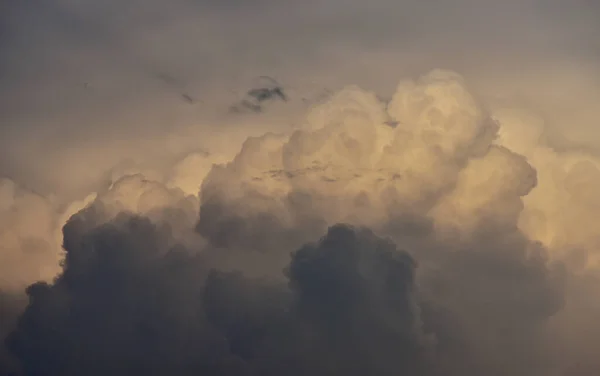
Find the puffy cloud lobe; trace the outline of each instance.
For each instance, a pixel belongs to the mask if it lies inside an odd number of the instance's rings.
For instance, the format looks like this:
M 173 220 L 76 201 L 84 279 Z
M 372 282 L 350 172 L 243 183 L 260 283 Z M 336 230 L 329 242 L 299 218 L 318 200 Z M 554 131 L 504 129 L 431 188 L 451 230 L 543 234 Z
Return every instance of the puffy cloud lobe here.
M 64 203 L 52 197 L 46 197 L 30 191 L 8 179 L 0 179 L 0 269 L 1 273 L 0 290 L 21 291 L 30 284 L 40 280 L 51 281 L 60 271 L 60 263 L 63 257 L 62 244 L 63 240 L 62 227 L 72 215 L 92 204 L 101 207 L 107 221 L 122 211 L 148 216 L 157 222 L 167 222 L 180 233 L 177 237 L 198 238 L 192 230 L 199 210 L 198 196 L 202 180 L 214 163 L 223 159 L 213 154 L 196 153 L 174 162 L 168 173 L 163 174 L 133 165 L 112 170 L 110 178 L 110 185 L 79 199 Z
M 210 171 L 214 164 L 223 163 L 227 162 L 226 158 L 220 155 L 214 153 L 202 152 L 196 152 L 188 155 L 176 163 L 166 176 L 166 185 L 171 188 L 180 188 L 186 195 L 198 196 L 202 183 Z
M 277 213 L 276 218 L 286 226 L 294 226 L 295 214 L 289 210 L 289 197 L 294 194 L 305 194 L 311 198 L 311 207 L 329 223 L 344 221 L 369 225 L 374 225 L 390 219 L 395 213 L 409 210 L 422 212 L 432 207 L 445 191 L 452 188 L 469 158 L 485 154 L 490 146 L 498 126 L 479 105 L 468 91 L 460 77 L 450 72 L 434 71 L 416 82 L 408 81 L 400 84 L 395 95 L 387 105 L 372 94 L 353 87 L 346 88 L 324 104 L 318 106 L 308 115 L 307 126 L 289 136 L 268 134 L 262 137 L 247 140 L 240 152 L 230 164 L 211 170 L 203 185 L 203 204 L 207 202 L 234 207 L 239 216 L 249 216 L 257 212 Z M 393 128 L 387 123 L 390 118 L 399 123 Z
M 529 156 L 533 151 L 539 147 L 544 129 L 544 124 L 543 119 L 525 110 L 510 108 L 499 108 L 494 110 L 492 116 L 500 125 L 497 141 L 500 144 L 519 154 Z
M 187 195 L 180 189 L 175 187 L 171 188 L 158 181 L 150 180 L 139 174 L 123 176 L 114 183 L 105 191 L 99 193 L 97 197 L 91 204 L 97 212 L 97 216 L 108 222 L 122 213 L 126 213 L 143 216 L 160 226 L 167 226 L 172 233 L 173 238 L 182 243 L 188 245 L 202 241 L 193 230 L 194 225 L 197 219 L 198 207 L 198 200 L 195 196 Z
M 164 358 L 164 345 L 175 346 L 185 350 L 186 333 L 193 333 L 194 304 L 186 298 L 193 298 L 194 289 L 199 289 L 201 280 L 194 279 L 199 269 L 193 259 L 179 255 L 176 250 L 168 254 L 169 235 L 167 231 L 160 231 L 147 219 L 121 215 L 112 222 L 106 223 L 90 208 L 72 219 L 65 227 L 65 248 L 67 252 L 64 272 L 52 287 L 41 283 L 29 287 L 30 305 L 20 320 L 18 333 L 10 343 L 24 365 L 26 374 L 101 374 L 108 372 L 116 374 L 150 372 L 153 366 L 165 366 L 176 360 Z M 168 344 L 162 340 L 170 335 L 174 339 Z M 157 335 L 161 340 L 157 341 L 153 340 Z
M 549 248 L 554 258 L 564 260 L 577 267 L 593 269 L 598 267 L 598 252 L 600 228 L 596 219 L 598 208 L 598 196 L 594 193 L 600 186 L 600 161 L 595 156 L 581 152 L 555 150 L 540 141 L 542 137 L 544 124 L 541 119 L 525 111 L 500 109 L 493 114 L 501 126 L 500 136 L 498 143 L 524 155 L 529 163 L 536 169 L 538 184 L 523 198 L 524 208 L 519 218 L 519 227 L 532 239 L 539 241 Z
M 527 162 L 523 156 L 516 154 L 505 148 L 494 146 L 483 157 L 470 160 L 466 167 L 460 172 L 455 188 L 448 196 L 444 198 L 432 212 L 441 231 L 448 230 L 454 230 L 464 233 L 469 234 L 482 224 L 497 226 L 514 227 L 524 207 L 522 197 L 527 195 L 537 184 L 536 172 Z
M 476 143 L 482 143 L 484 148 L 491 139 L 480 136 L 493 137 L 497 127 L 491 122 L 486 112 L 470 92 L 461 76 L 453 72 L 439 70 L 435 70 L 415 82 L 409 80 L 401 82 L 387 108 L 392 118 L 398 121 L 401 128 L 415 135 L 417 140 L 430 143 L 425 149 L 434 148 L 448 157 L 464 157 L 471 153 Z
M 151 217 L 156 213 L 173 208 L 178 208 L 193 213 L 194 218 L 198 209 L 194 196 L 187 196 L 184 192 L 177 188 L 169 188 L 157 181 L 148 179 L 140 174 L 124 176 L 114 183 L 107 191 L 100 194 L 96 202 L 101 204 L 107 215 L 114 216 L 121 212 L 127 212 L 145 215 Z
M 101 206 L 107 220 L 121 212 L 128 212 L 146 215 L 156 220 L 168 221 L 182 230 L 192 228 L 199 210 L 197 196 L 199 184 L 195 194 L 188 195 L 175 184 L 165 185 L 159 180 L 151 180 L 140 174 L 135 173 L 118 177 L 107 189 L 92 193 L 80 200 L 61 205 L 50 197 L 45 197 L 29 191 L 8 179 L 0 179 L 0 255 L 2 275 L 0 282 L 0 288 L 17 291 L 38 280 L 49 281 L 60 272 L 60 262 L 63 258 L 62 243 L 62 227 L 72 215 L 92 204 Z M 179 175 L 173 175 L 173 179 L 180 179 Z M 172 217 L 167 218 L 170 212 Z
M 292 290 L 297 292 L 297 308 L 302 316 L 308 318 L 312 324 L 308 330 L 316 330 L 318 343 L 313 344 L 327 353 L 332 351 L 335 361 L 331 374 L 380 374 L 389 375 L 397 373 L 418 374 L 424 372 L 425 351 L 429 344 L 422 331 L 419 307 L 415 297 L 414 274 L 415 263 L 407 253 L 398 251 L 392 242 L 378 239 L 368 230 L 355 231 L 345 226 L 336 226 L 331 228 L 318 245 L 305 246 L 295 253 L 289 271 Z
M 109 178 L 110 186 L 114 186 L 122 179 L 137 175 L 143 176 L 144 179 L 162 184 L 172 189 L 181 189 L 186 195 L 193 196 L 197 196 L 203 181 L 214 164 L 227 162 L 231 159 L 222 154 L 200 150 L 187 153 L 182 156 L 178 153 L 177 157 L 173 157 L 159 165 L 152 164 L 147 161 L 141 161 L 129 160 L 116 166 L 109 171 Z

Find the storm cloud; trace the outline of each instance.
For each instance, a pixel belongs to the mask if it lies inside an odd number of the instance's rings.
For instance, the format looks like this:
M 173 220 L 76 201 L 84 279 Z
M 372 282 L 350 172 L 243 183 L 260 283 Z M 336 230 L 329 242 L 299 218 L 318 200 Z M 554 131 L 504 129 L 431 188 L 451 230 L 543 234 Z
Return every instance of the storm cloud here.
M 424 356 L 427 344 L 422 337 L 419 312 L 414 293 L 414 262 L 409 255 L 396 249 L 392 242 L 377 238 L 372 232 L 341 225 L 332 227 L 318 243 L 306 245 L 293 253 L 286 272 L 287 284 L 248 279 L 237 273 L 214 270 L 201 254 L 191 254 L 176 246 L 169 247 L 169 231 L 156 226 L 147 219 L 123 214 L 108 223 L 96 225 L 94 212 L 84 212 L 73 217 L 65 227 L 65 248 L 67 253 L 64 271 L 52 285 L 41 283 L 28 287 L 30 303 L 8 341 L 8 346 L 22 362 L 25 374 L 63 375 L 76 374 L 199 374 L 362 374 L 367 373 L 387 375 L 401 370 L 415 372 L 426 365 Z
M 318 0 L 295 4 L 267 1 L 106 1 L 101 3 L 58 1 L 5 2 L 0 12 L 0 41 L 4 57 L 0 63 L 0 323 L 0 374 L 22 375 L 140 374 L 325 375 L 461 375 L 586 376 L 600 373 L 595 349 L 600 345 L 598 290 L 600 259 L 599 191 L 600 165 L 597 127 L 600 80 L 598 6 L 586 1 L 451 1 L 447 2 Z M 241 105 L 256 111 L 230 111 Z

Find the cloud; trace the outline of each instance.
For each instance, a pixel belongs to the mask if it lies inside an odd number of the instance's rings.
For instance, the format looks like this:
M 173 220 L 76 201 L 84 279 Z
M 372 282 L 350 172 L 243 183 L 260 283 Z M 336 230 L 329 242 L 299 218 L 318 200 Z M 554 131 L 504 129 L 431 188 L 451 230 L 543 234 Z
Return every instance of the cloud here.
M 524 354 L 534 354 L 538 329 L 560 305 L 560 284 L 539 258 L 528 259 L 522 249 L 528 244 L 524 237 L 483 249 L 449 250 L 441 243 L 436 248 L 437 272 L 425 271 L 425 277 L 418 277 L 418 265 L 411 255 L 398 249 L 391 240 L 379 238 L 370 230 L 341 225 L 332 226 L 318 242 L 311 242 L 292 252 L 284 280 L 273 278 L 257 280 L 211 265 L 211 249 L 189 249 L 176 243 L 169 228 L 135 215 L 125 214 L 109 219 L 93 205 L 71 218 L 64 230 L 66 255 L 65 270 L 51 286 L 42 282 L 28 287 L 29 305 L 7 343 L 29 373 L 58 374 L 111 372 L 117 374 L 134 372 L 231 374 L 349 374 L 391 374 L 402 371 L 412 374 L 449 374 L 475 369 L 483 371 L 503 368 L 513 371 L 532 369 L 536 362 Z M 431 262 L 417 251 L 414 256 Z M 507 285 L 506 275 L 514 279 Z
M 27 298 L 20 293 L 12 293 L 0 290 L 0 324 L 0 338 L 5 339 L 10 332 L 15 329 L 16 322 L 19 316 L 27 306 Z M 20 371 L 19 362 L 9 350 L 7 349 L 3 340 L 0 344 L 0 375 L 7 375 L 16 374 Z
M 560 151 L 550 147 L 539 138 L 544 126 L 543 120 L 522 111 L 499 111 L 496 117 L 501 124 L 502 134 L 498 141 L 502 145 L 522 153 L 536 169 L 538 182 L 535 188 L 524 197 L 524 210 L 519 219 L 519 227 L 533 239 L 540 241 L 557 255 L 580 265 L 586 265 L 590 268 L 597 268 L 598 262 L 597 246 L 599 230 L 594 219 L 598 204 L 596 196 L 588 191 L 598 186 L 600 161 L 595 155 L 582 151 Z
M 34 364 L 51 350 L 72 361 L 65 338 L 78 342 L 90 363 L 102 355 L 92 348 L 124 351 L 134 364 L 145 351 L 146 367 L 162 365 L 165 373 L 193 358 L 204 363 L 203 373 L 262 374 L 325 370 L 382 374 L 405 367 L 426 375 L 597 375 L 600 369 L 594 351 L 600 344 L 596 327 L 599 266 L 598 190 L 600 165 L 597 128 L 599 92 L 599 6 L 593 1 L 456 1 L 432 4 L 410 0 L 276 2 L 268 1 L 84 1 L 4 2 L 0 7 L 0 115 L 0 205 L 0 337 L 12 331 L 27 302 L 25 288 L 41 280 L 47 284 L 30 288 L 32 298 L 15 337 L 29 344 L 32 337 L 50 341 L 47 349 L 20 349 L 21 363 Z M 265 74 L 283 83 L 288 103 L 270 103 L 266 112 L 231 115 L 228 110 Z M 383 277 L 398 278 L 397 296 L 384 290 Z M 63 242 L 73 257 L 71 269 L 62 270 Z M 78 310 L 65 314 L 65 297 L 71 297 Z M 356 300 L 342 300 L 335 292 L 347 289 Z M 2 352 L 0 362 L 20 359 Z M 127 325 L 142 320 L 136 333 Z M 99 338 L 82 336 L 102 329 Z M 42 329 L 62 329 L 49 336 Z M 341 242 L 351 253 L 338 252 Z M 358 227 L 334 227 L 338 222 Z M 310 287 L 320 279 L 318 292 Z
M 169 249 L 177 247 L 174 264 L 186 264 L 185 272 L 157 272 L 148 278 L 176 312 L 160 307 L 162 317 L 189 317 L 190 304 L 179 302 L 194 294 L 212 292 L 212 313 L 230 320 L 207 319 L 200 328 L 187 326 L 191 318 L 175 323 L 164 344 L 185 332 L 195 333 L 225 356 L 220 364 L 211 367 L 240 375 L 249 364 L 224 345 L 221 332 L 234 337 L 237 351 L 246 357 L 258 331 L 280 345 L 263 351 L 285 357 L 288 350 L 303 356 L 294 358 L 298 373 L 321 359 L 296 328 L 288 308 L 302 289 L 290 290 L 285 272 L 294 251 L 322 236 L 336 222 L 367 227 L 406 250 L 415 263 L 413 297 L 425 341 L 428 374 L 596 375 L 600 366 L 592 351 L 600 342 L 595 323 L 599 254 L 597 189 L 600 164 L 597 131 L 600 68 L 595 43 L 600 37 L 598 5 L 588 1 L 482 1 L 460 0 L 435 4 L 406 0 L 281 2 L 145 1 L 49 1 L 7 2 L 0 7 L 0 42 L 5 57 L 0 64 L 0 176 L 9 178 L 0 182 L 0 295 L 21 302 L 26 287 L 41 279 L 57 290 L 53 278 L 62 273 L 62 227 L 74 213 L 87 218 L 77 237 L 96 231 L 132 240 L 119 248 L 159 248 L 156 264 L 163 264 Z M 229 107 L 241 101 L 263 74 L 275 77 L 284 85 L 287 103 L 272 103 L 260 113 L 229 114 Z M 389 337 L 365 337 L 380 353 L 371 355 L 319 348 L 327 356 L 371 359 L 387 366 L 390 355 L 378 346 Z M 25 307 L 21 303 L 1 308 L 13 322 Z M 296 335 L 298 346 L 291 351 L 277 333 Z M 138 216 L 147 230 L 133 230 L 125 225 L 131 216 Z M 377 296 L 376 277 L 370 274 L 362 288 Z M 252 323 L 240 324 L 235 312 L 246 312 Z M 365 318 L 362 329 L 382 330 Z M 168 365 L 192 355 L 183 350 Z M 390 307 L 370 302 L 391 317 Z M 368 236 L 356 229 L 356 243 Z M 2 321 L 2 334 L 13 329 Z M 199 281 L 193 289 L 183 283 Z
M 231 163 L 211 170 L 203 184 L 202 204 L 219 202 L 236 208 L 227 211 L 239 217 L 263 212 L 274 213 L 279 224 L 293 227 L 300 210 L 310 213 L 311 209 L 318 211 L 317 217 L 325 218 L 328 223 L 355 221 L 371 226 L 376 226 L 391 219 L 397 213 L 424 213 L 436 206 L 452 205 L 441 201 L 458 199 L 448 195 L 452 190 L 462 200 L 471 200 L 473 205 L 483 208 L 493 191 L 497 190 L 498 207 L 488 209 L 494 211 L 511 199 L 517 207 L 514 216 L 519 216 L 520 196 L 525 196 L 535 184 L 535 173 L 524 159 L 507 150 L 491 146 L 499 126 L 470 93 L 461 77 L 451 72 L 436 70 L 415 81 L 403 81 L 389 103 L 382 102 L 373 94 L 354 87 L 344 89 L 322 105 L 314 107 L 307 117 L 306 127 L 287 136 L 271 134 L 247 140 L 239 153 Z M 475 192 L 463 192 L 467 185 L 480 185 L 467 180 L 480 178 L 491 186 L 481 193 L 483 202 L 475 202 Z M 301 195 L 311 198 L 300 208 L 294 207 L 291 201 Z M 480 172 L 496 169 L 495 179 Z M 386 123 L 391 118 L 399 123 L 393 128 Z M 476 220 L 473 209 L 464 215 Z M 438 221 L 443 221 L 448 215 L 440 212 Z M 458 210 L 469 210 L 466 203 L 459 208 L 454 204 Z
M 300 129 L 248 138 L 232 159 L 200 151 L 169 162 L 165 169 L 133 164 L 115 167 L 108 185 L 64 211 L 73 214 L 63 228 L 64 267 L 54 281 L 32 283 L 27 289 L 29 303 L 7 341 L 8 347 L 29 374 L 129 373 L 134 372 L 232 374 L 394 374 L 401 372 L 417 375 L 522 374 L 535 375 L 566 374 L 579 362 L 592 370 L 597 366 L 591 357 L 577 353 L 562 354 L 558 342 L 583 350 L 597 338 L 573 338 L 571 319 L 589 322 L 579 296 L 593 296 L 594 265 L 586 260 L 574 265 L 573 252 L 546 241 L 529 220 L 536 207 L 550 208 L 536 192 L 556 187 L 546 180 L 547 166 L 531 155 L 551 150 L 538 139 L 537 122 L 527 140 L 513 136 L 514 124 L 530 124 L 532 119 L 519 112 L 486 107 L 461 76 L 450 71 L 435 70 L 417 79 L 402 80 L 388 102 L 373 93 L 350 85 L 311 110 Z M 586 194 L 590 168 L 571 162 L 573 173 L 560 182 L 587 203 L 595 196 Z M 586 246 L 591 230 L 574 233 L 571 239 L 589 254 L 594 251 Z M 576 157 L 554 151 L 552 163 Z
M 284 371 L 297 374 L 333 372 L 359 374 L 364 371 L 386 374 L 399 369 L 410 370 L 419 367 L 419 355 L 426 343 L 421 343 L 418 308 L 414 299 L 414 264 L 410 256 L 396 249 L 393 243 L 378 238 L 368 230 L 358 230 L 345 226 L 333 226 L 318 243 L 307 245 L 293 254 L 288 270 L 289 285 L 250 280 L 235 273 L 211 270 L 201 254 L 190 254 L 170 245 L 169 232 L 144 218 L 123 214 L 105 224 L 91 207 L 73 217 L 65 227 L 66 268 L 53 285 L 39 283 L 28 287 L 29 304 L 7 344 L 22 362 L 26 374 L 114 373 L 155 372 L 162 374 L 203 372 L 207 374 L 273 374 Z

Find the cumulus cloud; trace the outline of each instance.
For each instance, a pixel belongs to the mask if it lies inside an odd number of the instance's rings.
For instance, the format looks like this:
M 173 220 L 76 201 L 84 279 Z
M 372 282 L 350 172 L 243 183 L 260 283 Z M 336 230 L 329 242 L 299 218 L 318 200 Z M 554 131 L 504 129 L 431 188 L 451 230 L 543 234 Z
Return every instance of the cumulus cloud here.
M 359 221 L 366 225 L 375 226 L 388 220 L 398 213 L 426 213 L 453 190 L 464 200 L 477 200 L 472 192 L 460 192 L 460 183 L 477 185 L 466 180 L 480 178 L 496 190 L 508 190 L 497 194 L 512 197 L 519 206 L 521 196 L 525 195 L 535 183 L 535 174 L 526 162 L 506 149 L 490 148 L 499 126 L 472 96 L 460 77 L 453 73 L 437 70 L 415 81 L 403 81 L 389 103 L 382 102 L 373 94 L 352 86 L 333 96 L 330 101 L 313 109 L 308 115 L 306 128 L 294 132 L 291 136 L 270 134 L 247 140 L 240 152 L 230 164 L 211 170 L 203 184 L 202 203 L 220 201 L 237 209 L 229 211 L 240 217 L 262 212 L 277 213 L 278 223 L 293 227 L 297 210 L 308 211 L 312 208 L 329 223 Z M 290 200 L 299 195 L 310 197 L 310 205 L 290 209 Z M 498 169 L 493 177 L 482 176 L 479 170 Z M 491 193 L 488 188 L 481 193 L 486 201 Z M 390 118 L 398 122 L 394 128 L 387 123 Z M 473 205 L 484 206 L 487 202 L 474 202 Z M 504 204 L 503 197 L 498 197 L 499 205 Z M 469 210 L 464 204 L 459 210 Z
M 317 373 L 455 375 L 597 375 L 600 366 L 592 350 L 600 344 L 596 328 L 600 231 L 597 224 L 600 161 L 596 133 L 599 67 L 593 46 L 599 35 L 597 5 L 583 1 L 484 1 L 458 0 L 433 6 L 416 1 L 313 1 L 306 3 L 179 1 L 78 2 L 57 0 L 2 5 L 0 42 L 7 58 L 0 63 L 0 175 L 11 178 L 0 181 L 0 338 L 12 331 L 8 353 L 0 348 L 0 374 L 24 365 L 47 364 L 50 375 L 64 366 L 77 375 L 102 359 L 105 372 L 126 372 L 117 363 L 165 374 L 183 370 L 230 374 Z M 245 97 L 262 74 L 282 81 L 288 102 L 272 103 L 257 114 L 230 114 L 229 109 Z
M 576 270 L 562 245 L 547 242 L 530 222 L 539 189 L 552 189 L 532 155 L 551 151 L 539 143 L 536 130 L 528 140 L 512 137 L 511 125 L 523 120 L 517 111 L 499 112 L 483 105 L 459 74 L 437 69 L 417 79 L 401 81 L 389 102 L 355 86 L 347 87 L 311 110 L 300 130 L 248 138 L 232 159 L 197 152 L 172 163 L 166 173 L 137 166 L 113 171 L 110 184 L 84 200 L 72 203 L 65 213 L 76 212 L 63 228 L 64 266 L 54 281 L 27 280 L 29 303 L 7 340 L 8 349 L 28 374 L 128 373 L 132 372 L 234 374 L 363 374 L 462 375 L 466 374 L 533 375 L 563 374 L 585 359 L 586 368 L 596 369 L 592 359 L 579 353 L 562 356 L 557 341 L 582 349 L 595 339 L 577 341 L 569 334 L 571 318 L 586 319 L 576 293 L 595 291 L 589 281 L 593 266 L 585 261 Z M 582 189 L 590 177 L 588 164 L 570 162 L 570 178 L 562 180 L 565 190 L 577 190 L 580 199 L 592 202 Z M 573 234 L 573 244 L 591 253 L 584 243 L 589 230 Z M 565 158 L 553 151 L 556 160 Z
M 557 151 L 539 139 L 544 125 L 542 119 L 524 111 L 512 111 L 498 111 L 497 117 L 503 131 L 498 143 L 518 152 L 525 156 L 537 172 L 538 184 L 524 199 L 525 208 L 519 219 L 519 227 L 531 237 L 543 243 L 558 257 L 568 259 L 581 267 L 598 268 L 598 235 L 600 231 L 595 220 L 598 204 L 597 196 L 591 193 L 600 181 L 600 160 L 595 155 L 581 151 Z

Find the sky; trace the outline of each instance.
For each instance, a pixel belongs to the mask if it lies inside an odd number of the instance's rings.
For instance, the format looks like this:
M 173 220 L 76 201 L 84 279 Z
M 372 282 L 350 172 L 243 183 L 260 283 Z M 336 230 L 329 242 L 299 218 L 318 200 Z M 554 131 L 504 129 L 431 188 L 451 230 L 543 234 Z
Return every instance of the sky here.
M 591 0 L 433 0 L 316 0 L 280 3 L 270 0 L 105 0 L 11 0 L 0 3 L 0 338 L 0 375 L 162 374 L 277 375 L 486 375 L 583 376 L 599 374 L 600 364 L 593 351 L 600 343 L 598 284 L 600 277 L 600 122 L 600 5 Z M 250 89 L 280 87 L 285 95 L 260 102 L 260 111 L 252 111 Z

